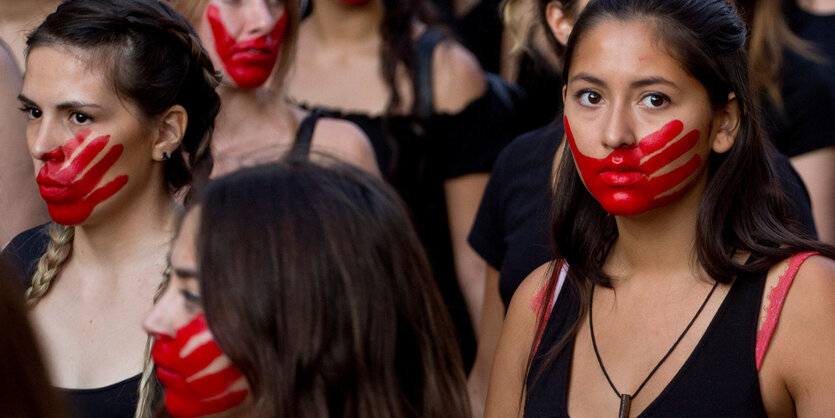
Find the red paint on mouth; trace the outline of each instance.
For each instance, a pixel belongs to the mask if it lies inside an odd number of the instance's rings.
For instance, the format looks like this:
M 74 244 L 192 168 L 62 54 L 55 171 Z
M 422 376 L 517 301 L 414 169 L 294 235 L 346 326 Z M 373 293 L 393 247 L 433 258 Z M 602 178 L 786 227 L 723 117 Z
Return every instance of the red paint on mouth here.
M 672 163 L 695 147 L 699 139 L 699 130 L 693 130 L 680 137 L 683 130 L 683 123 L 678 120 L 671 121 L 655 132 L 641 139 L 636 147 L 615 149 L 606 158 L 598 159 L 584 155 L 578 149 L 566 116 L 564 120 L 567 138 L 579 172 L 588 190 L 603 207 L 606 211 L 614 215 L 625 216 L 637 215 L 665 205 L 680 197 L 687 189 L 688 184 L 672 193 L 668 192 L 683 183 L 701 167 L 701 155 L 695 154 L 686 163 L 662 175 L 655 175 L 658 171 Z
M 285 11 L 276 22 L 270 33 L 264 36 L 249 40 L 237 41 L 227 30 L 221 19 L 220 9 L 215 4 L 210 4 L 207 8 L 207 18 L 211 27 L 215 43 L 215 48 L 227 73 L 240 88 L 249 89 L 255 88 L 264 84 L 270 76 L 278 58 L 279 51 L 287 25 L 287 15 Z
M 216 372 L 195 376 L 208 367 L 223 354 L 213 339 L 205 343 L 184 356 L 180 355 L 184 348 L 192 338 L 209 330 L 205 317 L 201 312 L 190 322 L 178 330 L 174 338 L 163 336 L 156 336 L 152 354 L 156 367 L 156 375 L 165 387 L 165 401 L 168 412 L 175 417 L 194 417 L 224 412 L 241 404 L 249 394 L 248 390 L 231 391 L 231 387 L 244 375 L 236 366 L 230 365 Z
M 82 148 L 79 148 L 91 131 L 85 130 L 80 132 L 63 146 L 58 147 L 48 152 L 41 157 L 44 163 L 37 176 L 39 191 L 46 204 L 51 218 L 56 222 L 63 225 L 77 225 L 86 220 L 98 204 L 111 197 L 127 184 L 129 178 L 126 174 L 119 176 L 100 187 L 97 187 L 107 172 L 119 158 L 123 151 L 123 145 L 119 144 L 112 146 L 97 163 L 91 166 L 92 161 L 108 146 L 110 135 L 99 136 Z

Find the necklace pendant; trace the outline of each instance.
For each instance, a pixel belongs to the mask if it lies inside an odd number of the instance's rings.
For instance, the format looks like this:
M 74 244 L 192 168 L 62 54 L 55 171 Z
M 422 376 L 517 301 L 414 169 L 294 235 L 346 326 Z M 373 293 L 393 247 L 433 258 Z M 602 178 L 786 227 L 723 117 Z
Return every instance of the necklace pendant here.
M 619 413 L 618 418 L 628 418 L 629 416 L 631 404 L 632 397 L 627 394 L 622 394 L 621 399 Z

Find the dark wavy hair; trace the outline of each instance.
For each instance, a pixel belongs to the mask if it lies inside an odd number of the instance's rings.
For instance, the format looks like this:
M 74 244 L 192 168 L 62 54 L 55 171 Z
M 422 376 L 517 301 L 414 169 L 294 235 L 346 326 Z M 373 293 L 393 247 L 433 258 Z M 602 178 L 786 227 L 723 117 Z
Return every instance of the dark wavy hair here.
M 212 167 L 212 160 L 209 145 L 215 119 L 220 107 L 220 99 L 215 90 L 219 82 L 219 76 L 188 22 L 164 2 L 153 0 L 85 0 L 65 2 L 28 36 L 27 51 L 43 46 L 65 46 L 79 49 L 90 54 L 93 60 L 109 69 L 108 75 L 115 91 L 124 99 L 136 105 L 144 117 L 149 118 L 160 115 L 175 105 L 182 105 L 188 115 L 188 125 L 180 146 L 165 163 L 165 178 L 171 191 L 175 192 L 192 182 L 193 178 L 207 179 Z
M 292 156 L 283 162 L 245 169 L 212 182 L 197 199 L 201 209 L 197 253 L 205 315 L 221 349 L 243 371 L 252 389 L 254 416 L 313 417 L 463 417 L 469 414 L 464 375 L 451 322 L 436 288 L 424 252 L 402 203 L 390 187 L 356 168 L 334 162 L 325 167 Z
M 789 217 L 784 195 L 772 160 L 773 148 L 760 125 L 759 109 L 749 87 L 746 54 L 746 30 L 733 5 L 725 0 L 597 0 L 591 2 L 580 15 L 567 45 L 563 71 L 563 79 L 568 79 L 575 51 L 589 32 L 607 21 L 647 21 L 655 25 L 658 44 L 677 60 L 688 74 L 700 81 L 714 106 L 724 105 L 730 93 L 734 93 L 741 111 L 740 126 L 734 145 L 726 154 L 710 154 L 707 185 L 699 206 L 694 257 L 709 276 L 721 283 L 729 283 L 743 273 L 762 272 L 795 253 L 813 250 L 835 259 L 835 248 L 803 237 L 796 222 Z M 589 290 L 592 285 L 611 287 L 610 278 L 602 271 L 602 267 L 618 235 L 614 217 L 609 215 L 585 188 L 575 168 L 572 152 L 565 152 L 560 163 L 555 196 L 553 200 L 551 227 L 555 259 L 566 261 L 570 267 L 564 291 L 577 293 L 580 301 L 578 318 L 570 332 L 546 353 L 544 370 L 574 335 L 588 308 Z M 552 300 L 556 286 L 558 272 L 555 268 L 546 287 L 544 300 Z M 733 257 L 736 252 L 748 252 L 755 255 L 746 265 L 736 262 Z M 545 312 L 543 308 L 536 334 L 536 342 L 544 331 Z M 537 380 L 540 374 L 528 378 L 529 386 Z M 528 362 L 534 357 L 532 345 Z
M 140 117 L 147 119 L 160 115 L 175 105 L 181 105 L 187 112 L 188 124 L 180 145 L 164 163 L 164 179 L 171 195 L 188 185 L 207 181 L 212 169 L 210 142 L 216 117 L 220 108 L 220 99 L 215 91 L 220 79 L 211 61 L 188 22 L 164 2 L 153 0 L 74 0 L 64 2 L 31 33 L 27 40 L 27 54 L 37 47 L 64 47 L 83 52 L 91 61 L 105 70 L 115 92 L 124 100 L 136 105 L 141 113 Z M 62 267 L 71 255 L 74 237 L 74 227 L 52 223 L 49 229 L 50 241 L 39 262 L 26 296 L 30 305 L 36 304 L 60 273 Z M 146 344 L 144 369 L 140 384 L 137 417 L 148 416 L 159 391 L 155 381 L 150 353 L 151 339 Z

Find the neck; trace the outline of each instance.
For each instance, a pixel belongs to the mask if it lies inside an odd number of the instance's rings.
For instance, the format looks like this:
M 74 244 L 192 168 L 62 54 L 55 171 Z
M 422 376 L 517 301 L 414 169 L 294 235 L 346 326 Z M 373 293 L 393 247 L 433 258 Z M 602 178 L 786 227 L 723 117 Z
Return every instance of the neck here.
M 353 45 L 371 42 L 380 42 L 380 25 L 384 16 L 384 7 L 381 0 L 371 0 L 365 5 L 349 5 L 336 0 L 315 1 L 314 10 L 310 17 L 310 27 L 317 36 L 319 42 L 326 45 Z
M 702 277 L 701 269 L 696 258 L 695 245 L 699 203 L 703 194 L 706 181 L 703 179 L 681 198 L 668 205 L 634 217 L 616 217 L 618 237 L 606 262 L 607 273 L 616 278 L 641 278 L 641 280 L 660 280 L 665 281 L 675 277 Z
M 216 127 L 211 146 L 213 155 L 218 155 L 245 142 L 254 129 L 267 125 L 273 125 L 295 127 L 294 118 L 292 110 L 282 98 L 281 92 L 272 90 L 264 86 L 254 89 L 243 89 L 227 85 L 221 87 L 219 91 L 223 105 L 217 118 Z
M 163 187 L 152 188 L 148 186 L 149 191 L 139 194 L 120 211 L 109 216 L 101 222 L 93 224 L 76 226 L 73 244 L 73 260 L 83 266 L 94 266 L 103 271 L 110 271 L 115 276 L 127 266 L 158 261 L 153 259 L 161 251 L 165 251 L 174 236 L 176 219 L 179 206 Z

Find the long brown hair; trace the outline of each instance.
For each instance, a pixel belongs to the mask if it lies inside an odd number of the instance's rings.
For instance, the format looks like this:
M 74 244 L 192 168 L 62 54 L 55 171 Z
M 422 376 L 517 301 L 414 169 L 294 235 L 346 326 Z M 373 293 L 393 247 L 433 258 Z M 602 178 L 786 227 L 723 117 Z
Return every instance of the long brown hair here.
M 811 43 L 801 38 L 792 31 L 785 19 L 783 0 L 737 0 L 741 14 L 749 26 L 748 54 L 749 60 L 749 73 L 754 98 L 759 99 L 763 91 L 777 110 L 783 111 L 783 103 L 781 91 L 781 83 L 784 58 L 784 51 L 789 50 L 813 61 L 822 62 L 822 57 Z
M 724 154 L 711 153 L 707 185 L 699 206 L 694 257 L 709 276 L 718 282 L 729 283 L 742 273 L 763 273 L 780 261 L 799 252 L 813 250 L 835 259 L 835 248 L 803 237 L 796 222 L 790 218 L 772 158 L 774 150 L 760 127 L 758 106 L 749 89 L 745 53 L 746 30 L 733 5 L 725 0 L 598 0 L 590 3 L 579 17 L 568 43 L 562 76 L 567 79 L 577 46 L 591 29 L 608 20 L 621 21 L 638 19 L 655 23 L 660 45 L 678 60 L 684 69 L 702 84 L 714 106 L 723 105 L 732 91 L 735 95 L 741 111 L 739 131 L 731 150 Z M 586 189 L 575 167 L 572 153 L 565 152 L 560 163 L 556 193 L 553 200 L 551 227 L 555 259 L 565 261 L 570 266 L 564 291 L 573 292 L 579 301 L 578 318 L 564 337 L 545 352 L 540 372 L 528 377 L 528 386 L 533 385 L 575 334 L 588 308 L 589 290 L 593 285 L 611 287 L 611 280 L 601 269 L 618 235 L 614 217 L 608 214 Z M 546 286 L 544 300 L 551 300 L 556 289 L 558 269 L 554 269 Z M 733 258 L 733 249 L 757 255 L 751 262 L 742 265 Z M 546 310 L 541 308 L 535 341 L 544 333 Z M 531 345 L 528 368 L 535 353 Z
M 243 371 L 252 389 L 254 416 L 313 417 L 468 417 L 469 413 L 464 374 L 453 329 L 431 275 L 429 265 L 403 204 L 389 186 L 352 167 L 336 163 L 325 167 L 291 157 L 288 161 L 243 170 L 212 182 L 200 197 L 201 215 L 197 252 L 205 315 L 221 349 Z

